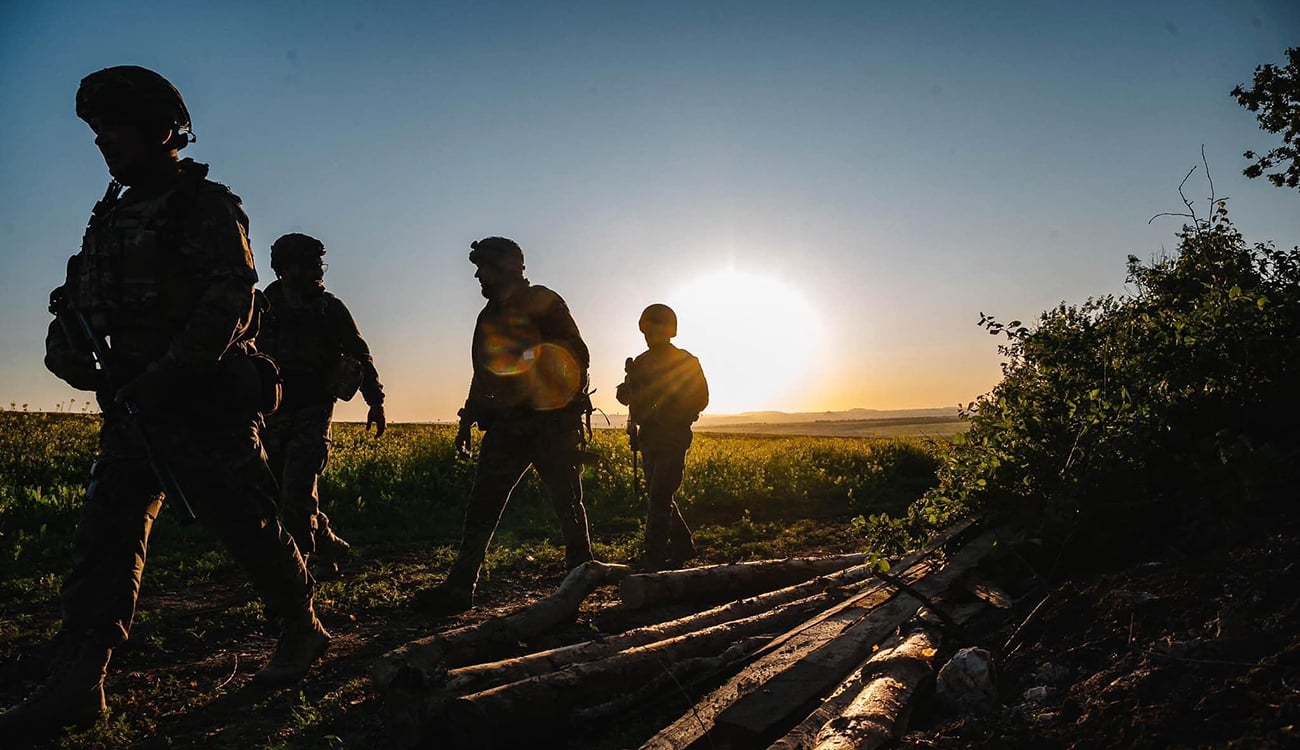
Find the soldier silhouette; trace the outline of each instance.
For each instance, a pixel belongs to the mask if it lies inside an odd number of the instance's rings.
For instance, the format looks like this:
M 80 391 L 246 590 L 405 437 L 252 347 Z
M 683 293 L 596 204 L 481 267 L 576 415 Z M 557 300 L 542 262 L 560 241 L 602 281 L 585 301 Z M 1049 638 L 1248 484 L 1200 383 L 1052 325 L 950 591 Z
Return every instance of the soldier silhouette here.
M 452 614 L 472 608 L 479 574 L 494 532 L 513 489 L 531 465 L 535 468 L 549 493 L 564 536 L 567 567 L 571 569 L 592 559 L 586 512 L 583 504 L 579 465 L 586 439 L 582 419 L 591 409 L 586 390 L 589 352 L 564 300 L 556 292 L 525 279 L 523 252 L 514 241 L 500 237 L 490 237 L 471 243 L 470 261 L 477 266 L 476 276 L 487 301 L 476 322 L 472 343 L 473 377 L 460 419 L 455 449 L 463 456 L 469 456 L 472 426 L 477 424 L 484 432 L 458 554 L 444 582 L 416 594 L 415 607 L 432 614 Z
M 616 399 L 629 407 L 629 433 L 633 438 L 634 451 L 639 448 L 643 457 L 647 490 L 647 515 L 643 554 L 637 566 L 649 570 L 676 568 L 696 556 L 692 535 L 673 497 L 684 478 L 685 456 L 693 440 L 692 425 L 707 405 L 709 398 L 707 382 L 697 358 L 670 343 L 677 333 L 677 319 L 674 311 L 664 304 L 652 304 L 643 311 L 638 323 L 649 349 L 633 359 L 627 360 L 625 381 L 617 387 Z
M 277 239 L 271 247 L 271 265 L 278 278 L 264 291 L 271 307 L 264 316 L 257 347 L 277 360 L 283 380 L 283 400 L 278 411 L 267 417 L 263 438 L 270 465 L 280 484 L 280 516 L 318 581 L 336 577 L 350 546 L 332 530 L 329 518 L 319 509 L 318 480 L 328 461 L 331 421 L 336 399 L 350 400 L 358 389 L 369 406 L 366 428 L 374 426 L 377 438 L 385 432 L 384 392 L 368 347 L 346 305 L 323 287 L 325 246 L 318 238 L 293 232 Z
M 98 456 L 92 468 L 73 545 L 72 568 L 61 587 L 62 624 L 49 677 L 28 699 L 0 715 L 0 737 L 6 743 L 30 741 L 66 726 L 91 724 L 106 711 L 104 682 L 112 651 L 129 637 L 152 527 L 166 499 L 193 510 L 244 570 L 272 618 L 283 627 L 272 659 L 255 677 L 267 685 L 297 681 L 325 651 L 331 639 L 313 611 L 313 583 L 292 539 L 276 519 L 275 482 L 263 458 L 258 436 L 260 411 L 274 408 L 267 395 L 267 373 L 252 344 L 256 331 L 255 272 L 247 238 L 247 218 L 237 197 L 224 186 L 205 179 L 209 167 L 177 156 L 191 140 L 189 114 L 178 90 L 159 74 L 134 65 L 104 69 L 83 78 L 76 96 L 76 115 L 88 123 L 114 181 L 90 218 L 80 251 L 69 260 L 66 279 L 50 300 L 58 315 L 47 334 L 45 364 L 53 373 L 76 388 L 95 392 L 103 415 Z M 97 367 L 93 349 L 105 358 Z

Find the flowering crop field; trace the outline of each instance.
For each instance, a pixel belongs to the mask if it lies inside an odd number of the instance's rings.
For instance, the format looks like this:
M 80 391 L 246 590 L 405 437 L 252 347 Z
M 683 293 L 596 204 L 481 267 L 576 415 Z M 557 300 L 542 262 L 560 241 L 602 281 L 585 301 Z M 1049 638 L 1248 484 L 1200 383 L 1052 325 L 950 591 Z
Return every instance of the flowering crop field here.
M 677 500 L 688 521 L 701 536 L 735 534 L 746 529 L 756 539 L 799 521 L 844 526 L 859 515 L 900 511 L 933 484 L 940 444 L 926 440 L 698 434 L 688 457 L 686 476 Z M 454 458 L 452 424 L 395 424 L 378 440 L 354 423 L 335 424 L 330 460 L 321 484 L 322 503 L 342 533 L 360 547 L 411 548 L 456 543 L 463 506 L 473 481 L 474 461 Z M 95 454 L 98 415 L 0 410 L 0 559 L 11 572 L 2 587 L 28 589 L 35 580 L 49 581 L 64 571 L 82 490 Z M 630 550 L 643 524 L 643 476 L 636 482 L 626 434 L 618 430 L 595 430 L 582 473 L 594 540 L 616 546 L 606 552 L 615 559 Z M 499 542 L 559 543 L 559 536 L 541 485 L 530 473 L 517 489 L 497 535 Z M 151 570 L 208 553 L 221 555 L 214 540 L 198 526 L 181 529 L 165 509 L 149 553 Z M 778 552 L 769 546 L 748 553 L 729 551 L 730 558 Z

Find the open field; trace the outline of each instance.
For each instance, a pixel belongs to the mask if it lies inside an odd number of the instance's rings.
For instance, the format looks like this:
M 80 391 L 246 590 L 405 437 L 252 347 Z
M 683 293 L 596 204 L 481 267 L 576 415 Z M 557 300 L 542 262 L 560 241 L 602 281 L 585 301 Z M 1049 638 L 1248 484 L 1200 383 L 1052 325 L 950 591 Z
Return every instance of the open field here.
M 480 594 L 481 607 L 459 618 L 430 621 L 407 606 L 414 590 L 438 582 L 455 553 L 462 504 L 472 480 L 473 464 L 452 458 L 453 426 L 396 424 L 378 441 L 353 424 L 336 424 L 333 453 L 322 486 L 325 507 L 355 552 L 342 580 L 321 584 L 316 601 L 323 620 L 336 636 L 328 659 L 299 690 L 254 692 L 248 679 L 274 646 L 260 608 L 238 571 L 201 525 L 181 529 L 166 508 L 156 524 L 132 639 L 115 653 L 108 684 L 114 715 L 110 726 L 59 741 L 58 747 L 215 747 L 220 748 L 373 747 L 386 745 L 383 707 L 366 679 L 370 663 L 378 655 L 423 634 L 512 610 L 550 591 L 563 576 L 563 552 L 549 505 L 535 479 L 524 480 L 508 508 L 488 559 Z M 862 550 L 859 516 L 902 509 L 933 483 L 939 444 L 922 440 L 700 434 L 692 450 L 679 502 L 695 531 L 703 563 Z M 0 690 L 0 706 L 18 701 L 42 679 L 58 623 L 58 584 L 67 568 L 81 490 L 93 456 L 98 416 L 0 411 Z M 644 517 L 624 433 L 597 429 L 589 447 L 600 459 L 583 471 L 595 551 L 601 559 L 625 563 L 636 554 Z M 599 611 L 611 603 L 608 594 L 585 608 L 574 628 L 556 638 L 578 638 L 614 624 Z M 635 728 L 595 727 L 572 747 L 621 748 Z

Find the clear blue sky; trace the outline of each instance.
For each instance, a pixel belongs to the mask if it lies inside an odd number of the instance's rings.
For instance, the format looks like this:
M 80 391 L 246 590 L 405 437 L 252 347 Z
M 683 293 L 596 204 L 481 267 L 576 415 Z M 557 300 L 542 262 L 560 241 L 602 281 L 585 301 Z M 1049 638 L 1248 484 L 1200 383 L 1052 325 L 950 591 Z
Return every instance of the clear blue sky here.
M 1300 40 L 1300 4 L 1292 0 L 1153 2 L 886 2 L 260 3 L 48 2 L 0 4 L 0 317 L 0 400 L 46 409 L 79 397 L 40 366 L 48 298 L 108 177 L 88 129 L 74 116 L 73 98 L 80 77 L 105 66 L 137 63 L 164 73 L 185 95 L 199 140 L 186 151 L 244 199 L 263 284 L 270 280 L 269 244 L 284 231 L 310 232 L 329 246 L 327 286 L 349 304 L 371 344 L 397 420 L 451 419 L 469 383 L 469 334 L 482 301 L 466 256 L 468 241 L 491 233 L 514 237 L 526 251 L 529 278 L 565 295 L 592 350 L 596 403 L 611 412 L 624 358 L 641 350 L 636 315 L 650 301 L 674 301 L 683 315 L 679 343 L 699 355 L 715 389 L 715 411 L 930 407 L 969 402 L 999 379 L 996 341 L 974 326 L 980 311 L 1028 321 L 1060 301 L 1123 290 L 1124 258 L 1173 248 L 1179 221 L 1152 215 L 1182 209 L 1176 186 L 1205 150 L 1216 187 L 1249 239 L 1300 243 L 1300 194 L 1241 178 L 1242 151 L 1277 145 L 1227 93 Z M 711 287 L 741 322 L 720 337 L 720 313 L 697 298 Z M 762 317 L 775 308 L 800 310 L 797 332 Z M 1186 190 L 1204 206 L 1208 185 L 1194 176 Z

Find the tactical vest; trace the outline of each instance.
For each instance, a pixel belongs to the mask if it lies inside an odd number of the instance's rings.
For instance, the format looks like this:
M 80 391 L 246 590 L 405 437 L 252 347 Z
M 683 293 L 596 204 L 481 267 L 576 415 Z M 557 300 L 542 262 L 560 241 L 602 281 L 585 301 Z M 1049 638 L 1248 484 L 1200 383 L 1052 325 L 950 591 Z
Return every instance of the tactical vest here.
M 634 422 L 644 425 L 685 428 L 698 419 L 699 414 L 708 404 L 707 384 L 697 359 L 688 352 L 669 344 L 649 350 L 636 358 L 629 369 L 626 381 L 630 398 L 629 411 Z
M 326 372 L 333 368 L 342 352 L 335 325 L 329 309 L 335 298 L 328 292 L 323 292 L 319 297 L 300 303 L 289 303 L 280 291 L 268 289 L 271 306 L 262 322 L 262 329 L 257 340 L 258 348 L 274 357 L 283 370 Z
M 223 186 L 202 179 L 207 167 L 190 164 L 172 186 L 158 194 L 139 198 L 128 193 L 121 201 L 107 201 L 96 207 L 83 238 L 81 252 L 69 259 L 67 292 L 69 304 L 85 313 L 97 333 L 110 337 L 118 370 L 141 367 L 164 356 L 173 338 L 183 330 L 211 279 L 210 259 L 192 257 L 183 233 L 200 190 L 219 190 L 232 201 L 239 201 Z M 255 331 L 248 331 L 240 338 L 249 339 Z

